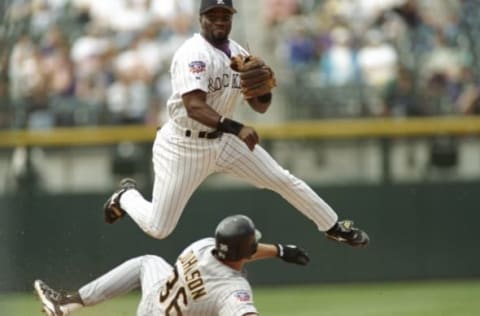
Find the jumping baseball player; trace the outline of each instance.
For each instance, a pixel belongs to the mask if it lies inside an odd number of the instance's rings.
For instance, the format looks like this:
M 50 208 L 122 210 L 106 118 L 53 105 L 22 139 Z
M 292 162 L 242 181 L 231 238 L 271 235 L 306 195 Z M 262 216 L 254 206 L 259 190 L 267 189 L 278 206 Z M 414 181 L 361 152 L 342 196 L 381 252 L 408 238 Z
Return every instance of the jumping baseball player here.
M 181 253 L 173 267 L 160 257 L 149 255 L 131 259 L 71 294 L 61 293 L 51 288 L 41 280 L 34 281 L 34 288 L 42 303 L 43 309 L 48 316 L 66 316 L 79 309 L 97 304 L 141 286 L 142 298 L 137 310 L 137 316 L 165 315 L 202 316 L 235 316 L 258 315 L 253 302 L 252 290 L 244 274 L 244 263 L 264 258 L 279 257 L 287 262 L 304 265 L 310 261 L 307 253 L 297 246 L 277 244 L 259 244 L 260 234 L 251 219 L 243 215 L 233 215 L 222 220 L 218 225 L 215 232 L 215 238 L 207 238 L 194 242 Z
M 175 53 L 171 66 L 172 94 L 167 104 L 169 120 L 157 133 L 153 148 L 153 161 L 155 176 L 152 201 L 146 200 L 137 189 L 133 179 L 122 179 L 119 189 L 109 198 L 104 207 L 106 222 L 113 223 L 127 213 L 150 236 L 160 239 L 167 237 L 175 228 L 188 201 L 200 184 L 212 173 L 221 172 L 243 180 L 259 188 L 264 188 L 277 192 L 293 206 L 314 222 L 320 231 L 325 232 L 327 237 L 357 247 L 365 247 L 369 241 L 368 234 L 353 226 L 352 220 L 339 221 L 336 212 L 305 183 L 280 166 L 259 144 L 259 137 L 255 129 L 232 119 L 235 106 L 239 98 L 243 97 L 255 112 L 265 113 L 271 103 L 275 79 L 272 69 L 257 57 L 252 56 L 237 43 L 229 38 L 233 16 L 236 12 L 231 0 L 201 0 L 199 18 L 201 32 L 188 39 Z

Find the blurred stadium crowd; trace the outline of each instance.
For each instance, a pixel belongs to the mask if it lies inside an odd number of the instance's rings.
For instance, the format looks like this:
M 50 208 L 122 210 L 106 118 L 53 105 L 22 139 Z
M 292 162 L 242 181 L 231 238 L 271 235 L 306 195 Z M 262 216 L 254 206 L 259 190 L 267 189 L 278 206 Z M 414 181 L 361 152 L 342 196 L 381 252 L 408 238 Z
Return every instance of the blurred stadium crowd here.
M 288 118 L 313 118 L 375 116 L 459 115 L 480 113 L 480 40 L 480 2 L 474 0 L 262 0 L 262 12 L 258 17 L 265 30 L 264 47 L 274 47 L 275 69 L 279 69 L 279 89 L 294 107 Z M 165 104 L 170 92 L 168 73 L 169 62 L 174 51 L 182 41 L 197 30 L 197 0 L 5 0 L 0 36 L 0 128 L 45 128 L 56 126 L 111 124 L 157 124 L 163 120 Z
M 0 94 L 3 106 L 10 105 L 4 111 L 11 115 L 1 123 L 4 127 L 27 128 L 46 128 L 54 126 L 101 124 L 158 124 L 160 110 L 169 94 L 169 79 L 165 78 L 173 51 L 193 32 L 194 16 L 194 0 L 71 0 L 9 0 L 3 24 L 4 45 L 12 44 L 11 49 L 2 49 L 2 70 Z
M 286 87 L 292 103 L 305 106 L 302 116 L 325 117 L 364 116 L 406 116 L 480 113 L 479 100 L 479 64 L 480 44 L 478 40 L 480 32 L 480 2 L 476 0 L 345 0 L 303 1 L 303 6 L 296 0 L 269 0 L 274 9 L 267 18 L 271 30 L 281 30 L 281 38 L 275 39 L 278 55 L 288 62 L 290 73 L 297 83 Z

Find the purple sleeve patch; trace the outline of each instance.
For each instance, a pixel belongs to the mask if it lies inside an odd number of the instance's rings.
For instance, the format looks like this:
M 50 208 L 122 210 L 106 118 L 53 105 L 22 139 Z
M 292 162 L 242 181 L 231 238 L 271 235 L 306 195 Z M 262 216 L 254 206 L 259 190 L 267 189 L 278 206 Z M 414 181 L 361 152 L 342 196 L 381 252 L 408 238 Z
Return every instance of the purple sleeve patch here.
M 236 298 L 241 302 L 247 302 L 251 301 L 251 297 L 249 292 L 244 290 L 239 290 L 233 293 L 233 294 L 235 298 Z
M 202 61 L 193 61 L 189 63 L 189 69 L 191 73 L 197 74 L 205 71 L 206 69 L 206 64 Z

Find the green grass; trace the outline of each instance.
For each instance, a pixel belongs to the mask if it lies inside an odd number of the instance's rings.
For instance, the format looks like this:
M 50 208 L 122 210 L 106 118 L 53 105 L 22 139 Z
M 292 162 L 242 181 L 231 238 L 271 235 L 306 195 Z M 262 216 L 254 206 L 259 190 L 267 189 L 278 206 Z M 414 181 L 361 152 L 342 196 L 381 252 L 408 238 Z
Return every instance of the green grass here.
M 480 315 L 480 281 L 462 282 L 391 283 L 377 284 L 337 285 L 267 288 L 255 288 L 254 292 L 256 305 L 262 316 L 281 316 L 285 315 L 306 316 L 319 316 L 323 315 L 334 316 L 469 316 Z M 139 298 L 139 293 L 133 293 L 93 307 L 87 308 L 74 314 L 80 316 L 120 316 L 135 315 L 136 308 Z M 32 294 L 10 294 L 0 296 L 0 316 L 30 316 L 41 315 L 39 303 Z

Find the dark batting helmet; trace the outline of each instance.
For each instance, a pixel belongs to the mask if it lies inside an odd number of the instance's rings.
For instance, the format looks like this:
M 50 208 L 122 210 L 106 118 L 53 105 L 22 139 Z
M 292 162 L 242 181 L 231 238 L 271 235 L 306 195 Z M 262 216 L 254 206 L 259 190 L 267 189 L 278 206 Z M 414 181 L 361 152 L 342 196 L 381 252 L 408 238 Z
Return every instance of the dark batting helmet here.
M 261 237 L 261 233 L 257 230 L 255 228 L 253 221 L 248 217 L 244 215 L 234 215 L 224 218 L 218 225 L 215 232 L 216 246 L 216 255 L 219 259 L 227 261 L 238 261 L 238 260 L 251 257 L 257 251 L 258 242 Z

